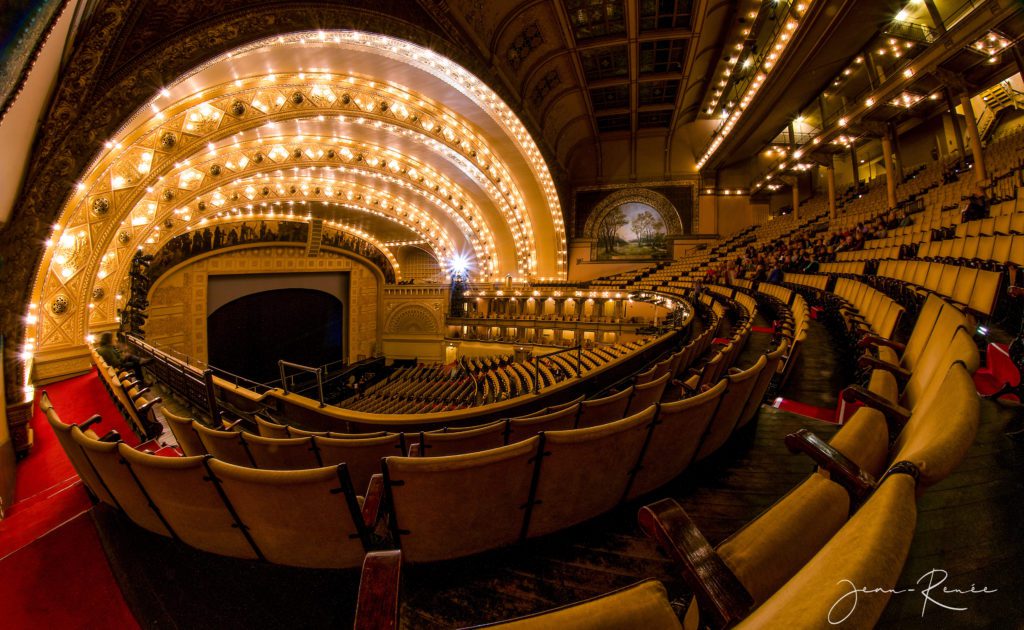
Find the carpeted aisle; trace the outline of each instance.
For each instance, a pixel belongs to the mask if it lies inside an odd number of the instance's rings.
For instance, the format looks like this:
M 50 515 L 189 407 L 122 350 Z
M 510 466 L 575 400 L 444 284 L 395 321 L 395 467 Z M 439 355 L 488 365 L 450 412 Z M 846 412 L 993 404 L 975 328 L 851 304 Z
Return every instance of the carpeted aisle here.
M 133 629 L 139 627 L 127 606 L 112 574 L 91 517 L 86 513 L 81 514 L 0 562 L 0 606 L 3 627 L 12 629 L 35 628 L 60 628 L 64 630 L 83 628 L 106 628 Z
M 80 480 L 43 414 L 37 408 L 31 422 L 34 433 L 34 445 L 29 455 L 18 463 L 14 503 L 0 524 L 0 626 L 7 628 L 53 627 L 58 628 L 138 628 L 126 605 L 111 570 L 89 511 L 92 505 Z M 140 442 L 115 406 L 95 371 L 44 387 L 62 421 L 79 424 L 98 412 L 103 418 L 93 429 L 100 435 L 117 429 L 126 443 L 136 445 Z

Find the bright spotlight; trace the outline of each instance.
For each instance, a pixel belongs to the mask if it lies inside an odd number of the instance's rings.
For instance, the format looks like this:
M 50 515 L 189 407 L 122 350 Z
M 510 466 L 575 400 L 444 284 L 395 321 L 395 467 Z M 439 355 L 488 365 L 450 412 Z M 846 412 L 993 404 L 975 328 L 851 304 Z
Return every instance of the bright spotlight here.
M 463 275 L 468 268 L 469 261 L 465 257 L 460 254 L 457 254 L 452 257 L 450 264 L 451 270 L 454 274 Z

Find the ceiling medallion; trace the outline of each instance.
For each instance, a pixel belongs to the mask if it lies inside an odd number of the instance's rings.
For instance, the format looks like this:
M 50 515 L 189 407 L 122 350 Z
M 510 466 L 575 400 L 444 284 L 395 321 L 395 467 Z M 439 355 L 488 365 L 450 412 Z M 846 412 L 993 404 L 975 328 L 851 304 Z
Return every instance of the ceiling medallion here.
M 103 216 L 107 214 L 109 210 L 109 201 L 105 198 L 98 198 L 93 201 L 92 208 L 92 212 L 98 216 Z
M 56 315 L 62 315 L 66 313 L 70 304 L 68 298 L 62 295 L 58 295 L 51 303 L 51 312 Z

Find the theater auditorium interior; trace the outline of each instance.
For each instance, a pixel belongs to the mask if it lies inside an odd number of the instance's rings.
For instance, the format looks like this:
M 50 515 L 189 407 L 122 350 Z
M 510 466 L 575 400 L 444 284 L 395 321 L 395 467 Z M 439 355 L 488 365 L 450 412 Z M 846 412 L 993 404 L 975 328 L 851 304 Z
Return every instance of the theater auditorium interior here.
M 525 628 L 1007 628 L 1024 626 L 1024 322 L 1024 4 L 1016 0 L 173 0 L 6 0 L 0 13 L 0 385 L 0 626 L 7 628 L 439 628 L 502 625 Z

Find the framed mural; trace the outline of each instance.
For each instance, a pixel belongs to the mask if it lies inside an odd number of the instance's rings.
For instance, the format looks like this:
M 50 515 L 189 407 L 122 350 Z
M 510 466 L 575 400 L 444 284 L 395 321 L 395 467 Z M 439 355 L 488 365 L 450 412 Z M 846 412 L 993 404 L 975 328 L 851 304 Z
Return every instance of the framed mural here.
M 628 202 L 617 205 L 607 212 L 597 225 L 597 260 L 652 259 L 663 258 L 668 255 L 665 224 L 657 210 L 643 202 Z
M 693 212 L 693 186 L 682 186 L 650 188 L 631 187 L 612 190 L 577 190 L 574 209 L 578 235 L 592 240 L 591 261 L 654 260 L 670 257 L 671 238 L 687 235 Z

